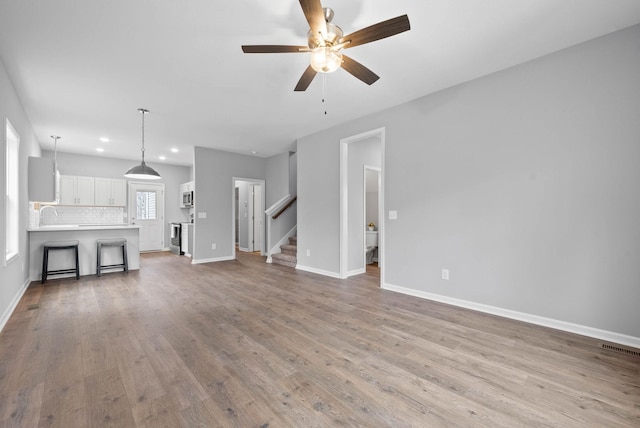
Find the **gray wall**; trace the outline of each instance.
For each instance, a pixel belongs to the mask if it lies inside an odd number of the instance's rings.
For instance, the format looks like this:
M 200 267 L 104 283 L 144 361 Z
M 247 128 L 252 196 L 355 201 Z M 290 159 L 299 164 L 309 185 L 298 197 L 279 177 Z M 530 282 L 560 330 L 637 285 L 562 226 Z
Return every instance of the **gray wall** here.
M 640 178 L 640 26 L 635 26 L 355 121 L 298 140 L 298 183 L 301 196 L 298 210 L 299 264 L 336 273 L 339 269 L 339 139 L 384 126 L 386 130 L 384 161 L 385 211 L 398 210 L 398 221 L 385 220 L 385 283 L 424 293 L 449 297 L 640 338 L 639 284 L 640 272 L 640 194 L 637 188 Z M 451 269 L 451 281 L 440 280 L 441 268 Z M 304 254 L 305 248 L 311 249 L 311 258 Z
M 195 147 L 194 151 L 195 203 L 195 224 L 193 261 L 201 261 L 222 260 L 232 258 L 234 253 L 233 233 L 235 221 L 232 216 L 233 206 L 235 198 L 233 177 L 265 180 L 265 160 L 261 158 L 199 147 Z M 206 218 L 199 218 L 200 213 L 206 213 Z M 216 243 L 216 250 L 212 249 L 212 243 Z
M 57 152 L 58 169 L 62 175 L 74 175 L 125 179 L 124 174 L 128 169 L 135 165 L 135 161 L 96 156 Z M 165 248 L 169 246 L 169 239 L 170 235 L 169 222 L 189 222 L 189 209 L 180 209 L 180 184 L 190 181 L 191 167 L 171 165 L 151 162 L 147 164 L 159 172 L 162 178 L 152 182 L 165 184 L 165 240 L 164 244 Z M 53 158 L 53 151 L 43 151 L 43 156 Z M 140 181 L 127 179 L 127 181 Z
M 28 277 L 29 257 L 27 229 L 29 225 L 28 204 L 28 156 L 41 156 L 41 149 L 19 98 L 5 68 L 4 64 L 0 57 L 0 137 L 2 141 L 0 153 L 0 188 L 4 195 L 6 173 L 5 168 L 5 144 L 6 138 L 5 131 L 7 118 L 20 137 L 19 158 L 19 190 L 21 197 L 20 202 L 19 255 L 4 267 L 4 262 L 0 262 L 0 328 L 5 324 L 20 294 L 29 281 Z M 3 195 L 0 199 L 0 217 L 2 221 L 0 227 L 0 244 L 4 255 L 5 241 L 5 228 L 4 224 L 5 212 L 5 203 Z
M 268 183 L 265 196 L 265 208 L 271 207 L 272 205 L 290 192 L 289 187 L 289 153 L 285 152 L 265 159 L 265 168 L 266 180 Z
M 364 188 L 365 190 L 364 171 L 364 166 L 381 167 L 381 141 L 377 138 L 370 138 L 348 144 L 348 217 L 347 221 L 348 227 L 348 250 L 347 271 L 351 274 L 356 272 L 361 273 L 365 268 L 364 257 L 365 247 L 364 243 L 366 226 L 364 215 L 365 207 Z

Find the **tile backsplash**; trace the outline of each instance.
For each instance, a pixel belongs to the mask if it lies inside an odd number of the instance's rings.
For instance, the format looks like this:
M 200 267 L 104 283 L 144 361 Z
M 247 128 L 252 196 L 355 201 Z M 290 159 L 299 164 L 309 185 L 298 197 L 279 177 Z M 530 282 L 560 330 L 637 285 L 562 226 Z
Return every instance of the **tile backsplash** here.
M 125 218 L 124 207 L 73 206 L 58 206 L 52 205 L 51 208 L 46 208 L 41 211 L 35 210 L 35 206 L 31 207 L 30 226 L 35 227 L 42 225 L 81 224 L 95 224 L 104 225 L 125 223 Z

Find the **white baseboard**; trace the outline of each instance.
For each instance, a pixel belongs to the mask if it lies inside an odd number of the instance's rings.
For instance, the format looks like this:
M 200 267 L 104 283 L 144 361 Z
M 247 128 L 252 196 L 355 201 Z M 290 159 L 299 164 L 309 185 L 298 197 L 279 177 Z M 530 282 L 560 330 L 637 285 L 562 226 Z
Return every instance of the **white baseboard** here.
M 347 272 L 347 277 L 349 277 L 361 274 L 366 273 L 366 267 L 362 268 Z
M 440 295 L 385 283 L 382 286 L 383 289 L 434 301 L 512 319 L 577 334 L 640 349 L 640 338 L 581 325 L 520 312 L 450 297 Z
M 199 264 L 217 262 L 235 260 L 235 256 L 224 256 L 224 257 L 205 259 L 198 259 L 196 260 L 192 259 L 191 264 Z
M 332 272 L 305 266 L 298 264 L 297 263 L 296 268 L 296 269 L 308 272 L 326 276 L 334 278 L 343 279 L 345 279 L 338 273 Z
M 238 250 L 243 252 L 247 252 L 249 251 L 248 247 L 238 247 Z
M 3 330 L 10 317 L 13 313 L 19 302 L 26 291 L 31 281 L 29 278 L 27 278 L 11 301 L 9 305 L 5 311 L 0 319 L 0 332 Z

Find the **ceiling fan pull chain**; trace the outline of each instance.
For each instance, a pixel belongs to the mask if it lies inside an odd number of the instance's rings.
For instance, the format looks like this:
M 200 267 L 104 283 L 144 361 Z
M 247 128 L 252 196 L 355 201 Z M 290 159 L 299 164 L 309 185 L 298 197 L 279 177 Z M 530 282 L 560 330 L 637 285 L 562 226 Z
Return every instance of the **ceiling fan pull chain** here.
M 322 76 L 322 83 L 323 81 L 322 88 L 322 101 L 324 109 L 324 115 L 327 115 L 326 102 L 325 104 L 326 94 L 326 86 L 327 76 L 328 75 L 324 74 Z

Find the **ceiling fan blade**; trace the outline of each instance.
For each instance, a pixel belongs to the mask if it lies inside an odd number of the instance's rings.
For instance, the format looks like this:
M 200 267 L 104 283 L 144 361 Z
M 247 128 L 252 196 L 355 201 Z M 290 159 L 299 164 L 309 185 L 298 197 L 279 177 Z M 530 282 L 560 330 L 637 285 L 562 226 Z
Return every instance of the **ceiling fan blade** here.
M 375 83 L 380 77 L 362 64 L 343 54 L 342 57 L 343 61 L 341 67 L 358 79 L 369 85 Z
M 295 87 L 294 91 L 304 91 L 307 89 L 317 73 L 311 66 L 308 66 Z
M 340 39 L 339 43 L 349 42 L 345 45 L 345 49 L 364 44 L 385 38 L 410 30 L 410 23 L 407 15 L 406 14 L 373 25 L 354 32 L 345 36 Z
M 277 45 L 242 45 L 242 49 L 244 53 L 284 53 L 291 52 L 295 53 L 298 52 L 308 52 L 309 48 L 306 46 L 299 46 Z
M 317 36 L 319 34 L 323 35 L 321 36 L 322 41 L 327 32 L 326 21 L 322 5 L 320 0 L 300 0 L 300 4 L 304 13 L 313 35 Z

